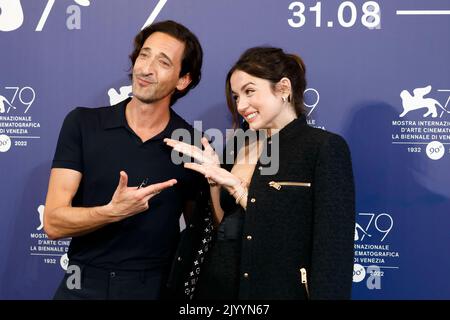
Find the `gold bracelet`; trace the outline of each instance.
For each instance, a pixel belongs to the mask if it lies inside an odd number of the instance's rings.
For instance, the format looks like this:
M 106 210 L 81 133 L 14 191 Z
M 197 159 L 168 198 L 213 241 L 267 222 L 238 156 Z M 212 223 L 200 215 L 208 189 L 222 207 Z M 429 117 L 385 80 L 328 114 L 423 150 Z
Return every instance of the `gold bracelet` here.
M 245 190 L 244 182 L 243 180 L 239 179 L 240 181 L 239 186 L 242 186 Z M 238 189 L 235 190 L 235 191 L 230 194 L 230 195 L 234 197 L 234 196 L 238 191 Z

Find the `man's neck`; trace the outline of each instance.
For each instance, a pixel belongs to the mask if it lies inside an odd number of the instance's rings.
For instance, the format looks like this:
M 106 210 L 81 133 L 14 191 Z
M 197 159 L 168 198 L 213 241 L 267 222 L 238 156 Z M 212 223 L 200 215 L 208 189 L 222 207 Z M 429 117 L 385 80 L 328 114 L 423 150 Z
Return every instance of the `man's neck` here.
M 164 130 L 170 119 L 170 110 L 169 101 L 165 99 L 154 103 L 146 104 L 133 97 L 127 106 L 125 114 L 127 122 L 131 129 L 144 141 L 149 139 Z

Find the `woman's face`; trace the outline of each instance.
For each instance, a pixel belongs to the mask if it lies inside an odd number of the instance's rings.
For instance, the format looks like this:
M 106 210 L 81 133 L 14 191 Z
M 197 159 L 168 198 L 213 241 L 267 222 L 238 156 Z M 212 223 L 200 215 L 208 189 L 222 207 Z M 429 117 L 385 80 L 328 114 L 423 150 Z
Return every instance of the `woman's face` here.
M 254 130 L 263 129 L 281 129 L 287 124 L 295 118 L 295 112 L 293 108 L 288 102 L 284 102 L 282 98 L 289 95 L 281 92 L 275 92 L 272 88 L 271 83 L 267 80 L 252 76 L 247 73 L 237 69 L 231 76 L 230 82 L 232 93 L 236 103 L 238 113 L 248 122 L 250 129 Z

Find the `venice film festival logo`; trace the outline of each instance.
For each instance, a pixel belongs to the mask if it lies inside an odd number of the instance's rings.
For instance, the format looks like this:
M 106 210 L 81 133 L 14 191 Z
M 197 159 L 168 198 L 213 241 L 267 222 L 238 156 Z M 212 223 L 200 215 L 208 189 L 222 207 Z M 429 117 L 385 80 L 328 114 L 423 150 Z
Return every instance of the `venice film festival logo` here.
M 400 254 L 388 240 L 388 235 L 394 230 L 394 220 L 391 214 L 384 212 L 359 212 L 357 215 L 357 221 L 355 225 L 354 236 L 354 262 L 353 283 L 365 283 L 366 287 L 370 290 L 376 289 L 380 290 L 382 288 L 381 283 L 382 279 L 386 272 L 392 272 L 398 268 L 398 261 Z
M 405 89 L 400 92 L 400 96 L 402 109 L 398 119 L 392 121 L 393 130 L 392 137 L 392 144 L 407 145 L 407 153 L 421 153 L 425 152 L 429 159 L 436 160 L 443 158 L 447 151 L 445 146 L 450 144 L 450 126 L 448 105 L 450 101 L 450 89 L 438 89 L 433 92 L 431 84 L 423 87 L 414 88 L 411 95 L 409 90 Z
M 33 116 L 31 111 L 36 98 L 36 92 L 31 86 L 19 86 L 7 86 L 0 90 L 0 153 L 9 151 L 12 146 L 20 148 L 28 147 L 32 142 L 41 137 L 38 134 L 41 126 L 39 122 L 33 120 Z
M 30 247 L 30 253 L 32 256 L 36 256 L 42 259 L 45 264 L 54 265 L 59 265 L 63 270 L 67 271 L 69 263 L 67 252 L 70 241 L 70 239 L 49 240 L 44 230 L 44 220 L 45 206 L 41 204 L 36 209 L 37 213 L 36 226 L 30 235 L 31 240 Z
M 427 117 L 431 115 L 434 119 L 439 116 L 440 119 L 444 113 L 450 113 L 449 111 L 436 100 L 429 97 L 425 98 L 425 95 L 427 95 L 431 92 L 432 86 L 428 84 L 428 86 L 421 88 L 417 88 L 413 90 L 413 96 L 407 90 L 403 90 L 400 94 L 402 100 L 403 112 L 398 116 L 403 117 L 408 113 L 414 110 L 423 109 L 426 111 L 423 115 L 423 117 Z M 440 108 L 440 110 L 437 109 Z

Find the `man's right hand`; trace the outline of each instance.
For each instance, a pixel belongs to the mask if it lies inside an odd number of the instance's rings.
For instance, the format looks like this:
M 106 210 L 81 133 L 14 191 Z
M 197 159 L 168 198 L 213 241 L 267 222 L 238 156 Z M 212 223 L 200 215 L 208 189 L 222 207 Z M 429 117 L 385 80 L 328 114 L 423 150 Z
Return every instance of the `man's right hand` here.
M 115 192 L 110 202 L 106 207 L 104 213 L 118 221 L 142 212 L 149 208 L 149 200 L 163 190 L 173 186 L 177 183 L 177 180 L 173 179 L 163 182 L 150 185 L 142 188 L 134 187 L 128 187 L 128 176 L 124 171 L 120 171 L 120 179 Z

